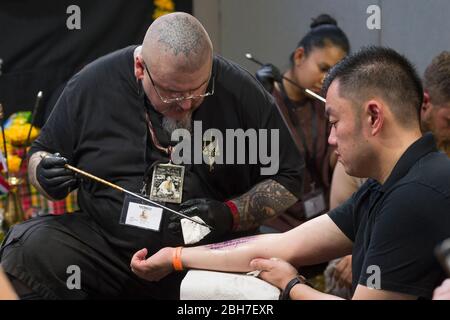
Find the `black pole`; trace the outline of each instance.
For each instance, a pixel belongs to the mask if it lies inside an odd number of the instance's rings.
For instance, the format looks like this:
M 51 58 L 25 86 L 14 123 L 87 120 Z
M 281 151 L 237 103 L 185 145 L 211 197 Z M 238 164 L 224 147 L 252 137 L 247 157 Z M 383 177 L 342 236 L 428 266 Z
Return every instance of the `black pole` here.
M 27 136 L 27 138 L 25 144 L 25 151 L 23 155 L 21 156 L 21 160 L 19 166 L 19 170 L 20 172 L 24 159 L 26 158 L 27 152 L 26 154 L 26 149 L 30 142 L 30 138 L 32 129 L 34 125 L 36 115 L 39 107 L 40 101 L 42 97 L 42 91 L 39 91 L 36 97 L 36 99 L 34 107 L 32 112 L 31 123 Z
M 8 159 L 8 156 L 6 144 L 6 139 L 4 129 L 4 111 L 3 106 L 0 102 L 0 123 L 2 134 L 3 141 L 4 155 L 6 163 L 6 169 L 5 167 L 6 172 L 6 176 L 8 180 L 9 178 Z

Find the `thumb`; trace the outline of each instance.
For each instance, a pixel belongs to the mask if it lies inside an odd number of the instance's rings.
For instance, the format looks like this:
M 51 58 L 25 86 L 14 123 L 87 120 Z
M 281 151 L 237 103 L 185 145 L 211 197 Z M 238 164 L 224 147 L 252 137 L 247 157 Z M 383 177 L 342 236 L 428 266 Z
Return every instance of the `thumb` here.
M 131 266 L 135 265 L 139 265 L 140 264 L 144 261 L 145 261 L 146 257 L 148 252 L 146 248 L 143 248 L 135 253 L 132 258 L 131 265 Z
M 254 270 L 266 271 L 270 271 L 273 267 L 273 261 L 269 259 L 255 258 L 257 259 L 253 259 L 250 263 L 250 267 Z

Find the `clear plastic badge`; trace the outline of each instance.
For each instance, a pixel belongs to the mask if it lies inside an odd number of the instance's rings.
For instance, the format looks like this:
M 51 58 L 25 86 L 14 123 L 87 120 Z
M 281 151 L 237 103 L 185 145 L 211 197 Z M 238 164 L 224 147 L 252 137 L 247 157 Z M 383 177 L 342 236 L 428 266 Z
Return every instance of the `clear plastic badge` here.
M 120 219 L 120 224 L 136 227 L 149 230 L 158 231 L 160 230 L 161 221 L 162 219 L 163 209 L 158 207 L 149 205 L 144 201 L 142 200 L 127 194 L 124 199 L 124 202 Z

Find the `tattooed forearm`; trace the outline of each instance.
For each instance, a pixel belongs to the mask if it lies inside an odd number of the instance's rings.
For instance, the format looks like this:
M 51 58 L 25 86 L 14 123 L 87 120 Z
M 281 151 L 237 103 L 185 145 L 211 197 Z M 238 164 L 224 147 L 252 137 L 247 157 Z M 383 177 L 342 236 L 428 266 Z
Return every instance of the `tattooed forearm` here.
M 207 245 L 205 247 L 212 250 L 217 250 L 235 248 L 242 244 L 252 241 L 259 236 L 250 236 L 248 237 L 240 238 L 213 244 Z
M 245 194 L 233 200 L 237 207 L 239 214 L 239 225 L 238 230 L 247 230 L 258 225 L 265 220 L 273 217 L 282 212 L 294 204 L 298 199 L 283 186 L 274 180 L 267 180 L 258 184 Z

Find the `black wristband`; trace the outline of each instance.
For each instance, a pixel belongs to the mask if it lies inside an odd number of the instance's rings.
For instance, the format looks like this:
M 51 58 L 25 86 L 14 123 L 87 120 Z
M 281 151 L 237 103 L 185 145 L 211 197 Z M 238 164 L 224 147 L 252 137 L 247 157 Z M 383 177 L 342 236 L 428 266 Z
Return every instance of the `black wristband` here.
M 286 287 L 282 292 L 280 296 L 279 300 L 290 300 L 290 292 L 293 287 L 298 284 L 305 284 L 311 287 L 313 286 L 303 277 L 304 276 L 298 275 L 291 280 L 290 280 L 286 286 Z

